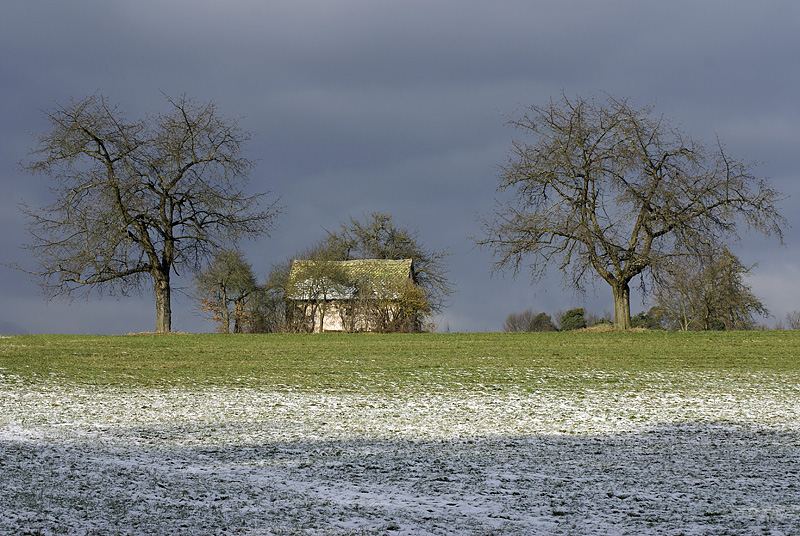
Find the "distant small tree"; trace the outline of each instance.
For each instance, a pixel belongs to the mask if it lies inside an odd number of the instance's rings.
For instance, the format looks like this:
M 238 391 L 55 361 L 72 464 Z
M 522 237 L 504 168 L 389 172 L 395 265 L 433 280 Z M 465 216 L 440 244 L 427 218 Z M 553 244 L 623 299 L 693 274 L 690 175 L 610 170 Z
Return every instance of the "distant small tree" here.
M 385 332 L 419 332 L 423 330 L 422 319 L 431 313 L 431 306 L 426 293 L 419 285 L 414 284 L 410 279 L 397 284 L 390 292 L 383 292 L 383 296 L 373 300 L 370 309 L 377 318 L 377 330 Z
M 265 285 L 257 285 L 252 294 L 248 297 L 246 313 L 246 321 L 242 329 L 243 333 L 273 333 L 285 331 L 284 327 L 285 307 L 279 308 L 274 307 L 271 301 L 271 297 L 268 293 Z
M 534 318 L 532 322 L 530 331 L 537 332 L 549 332 L 558 331 L 557 327 L 554 323 L 549 315 L 543 312 L 537 314 Z
M 744 265 L 729 249 L 724 247 L 717 249 L 707 249 L 700 255 L 685 257 L 681 263 L 674 263 L 664 268 L 655 293 L 657 303 L 661 306 L 667 317 L 681 330 L 747 330 L 755 327 L 754 314 L 769 314 L 766 308 L 745 282 L 744 278 L 752 268 Z
M 254 314 L 253 331 L 259 333 L 295 332 L 301 331 L 299 324 L 303 319 L 298 315 L 294 315 L 297 311 L 293 307 L 289 307 L 286 297 L 286 292 L 291 268 L 292 258 L 277 264 L 273 265 L 262 287 L 263 291 L 258 295 L 254 307 Z
M 502 328 L 504 332 L 524 332 L 531 331 L 531 328 L 535 315 L 531 309 L 527 309 L 524 311 L 519 313 L 515 312 L 509 313 L 505 320 Z
M 590 312 L 585 314 L 587 325 L 589 327 L 606 324 L 613 325 L 613 322 L 611 318 L 609 313 L 599 314 Z
M 560 319 L 561 330 L 565 331 L 569 331 L 586 328 L 587 324 L 585 317 L 585 312 L 583 308 L 576 308 L 567 311 Z
M 218 330 L 223 333 L 242 333 L 250 320 L 250 309 L 251 301 L 259 290 L 250 264 L 246 262 L 241 252 L 234 250 L 224 250 L 216 253 L 208 267 L 196 275 L 194 283 L 194 297 L 204 312 L 208 314 L 211 320 L 219 324 Z
M 541 332 L 558 331 L 550 316 L 543 312 L 535 314 L 530 308 L 520 313 L 510 313 L 505 320 L 503 327 L 503 332 Z
M 646 312 L 643 311 L 632 317 L 631 322 L 633 328 L 643 328 L 653 330 L 664 330 L 667 321 L 665 312 L 663 308 L 664 307 L 654 306 Z
M 796 330 L 800 329 L 800 311 L 795 310 L 786 314 L 786 321 L 788 329 L 792 330 Z

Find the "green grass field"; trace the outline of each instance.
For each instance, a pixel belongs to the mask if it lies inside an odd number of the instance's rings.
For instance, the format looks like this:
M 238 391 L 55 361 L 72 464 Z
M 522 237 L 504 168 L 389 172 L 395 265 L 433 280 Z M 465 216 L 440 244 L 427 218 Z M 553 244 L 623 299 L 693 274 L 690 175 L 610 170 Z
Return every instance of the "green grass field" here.
M 594 333 L 486 334 L 164 335 L 92 336 L 50 335 L 0 337 L 0 534 L 128 534 L 371 535 L 688 534 L 800 534 L 800 331 L 714 333 Z
M 790 372 L 800 370 L 800 331 L 743 332 L 656 332 L 602 333 L 346 334 L 305 335 L 301 334 L 243 335 L 192 334 L 103 336 L 39 335 L 5 337 L 0 339 L 0 373 L 28 382 L 54 380 L 79 384 L 142 387 L 183 384 L 228 386 L 233 385 L 278 389 L 322 390 L 326 391 L 431 389 L 520 388 L 550 384 L 556 388 L 568 381 L 613 382 L 623 373 L 718 372 L 734 376 L 757 372 Z M 587 372 L 604 371 L 602 378 Z

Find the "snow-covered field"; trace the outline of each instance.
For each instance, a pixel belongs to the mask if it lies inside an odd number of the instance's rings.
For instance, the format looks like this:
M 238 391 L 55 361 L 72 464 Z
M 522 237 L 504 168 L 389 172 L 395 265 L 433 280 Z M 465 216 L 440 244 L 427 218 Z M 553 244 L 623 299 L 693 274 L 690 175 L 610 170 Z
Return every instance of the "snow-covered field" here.
M 247 387 L 95 388 L 61 384 L 56 377 L 33 385 L 0 374 L 0 534 L 225 534 L 276 535 L 380 534 L 415 535 L 433 534 L 788 535 L 800 532 L 800 373 L 759 373 L 731 378 L 716 372 L 703 375 L 632 374 L 609 383 L 572 381 L 575 388 L 394 390 L 317 393 Z

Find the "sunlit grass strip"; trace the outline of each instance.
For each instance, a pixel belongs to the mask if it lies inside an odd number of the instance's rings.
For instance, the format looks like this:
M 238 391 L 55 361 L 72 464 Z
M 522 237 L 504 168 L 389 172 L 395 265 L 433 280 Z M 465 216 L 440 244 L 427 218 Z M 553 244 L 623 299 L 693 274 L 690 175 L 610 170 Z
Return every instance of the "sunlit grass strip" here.
M 328 392 L 335 391 L 471 390 L 516 389 L 617 387 L 628 390 L 626 383 L 646 373 L 685 377 L 702 372 L 727 375 L 732 382 L 753 373 L 794 373 L 800 370 L 800 331 L 775 331 L 767 332 L 672 333 L 652 332 L 641 333 L 433 334 L 215 335 L 147 335 L 101 336 L 38 335 L 0 338 L 0 377 L 35 383 L 52 381 L 101 386 L 243 386 L 276 389 L 296 389 Z

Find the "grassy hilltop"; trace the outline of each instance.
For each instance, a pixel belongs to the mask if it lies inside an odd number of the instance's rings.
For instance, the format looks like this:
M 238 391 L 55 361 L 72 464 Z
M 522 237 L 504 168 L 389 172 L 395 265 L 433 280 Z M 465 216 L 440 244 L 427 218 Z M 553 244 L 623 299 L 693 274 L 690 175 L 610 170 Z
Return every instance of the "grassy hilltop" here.
M 190 334 L 101 336 L 39 335 L 5 337 L 0 339 L 0 375 L 13 376 L 25 382 L 58 381 L 82 384 L 131 386 L 188 385 L 239 385 L 272 389 L 393 391 L 407 389 L 470 389 L 554 386 L 592 371 L 613 373 L 716 371 L 736 376 L 756 371 L 780 373 L 800 370 L 800 331 L 690 332 L 597 333 L 347 334 L 302 335 L 298 334 L 247 335 Z

